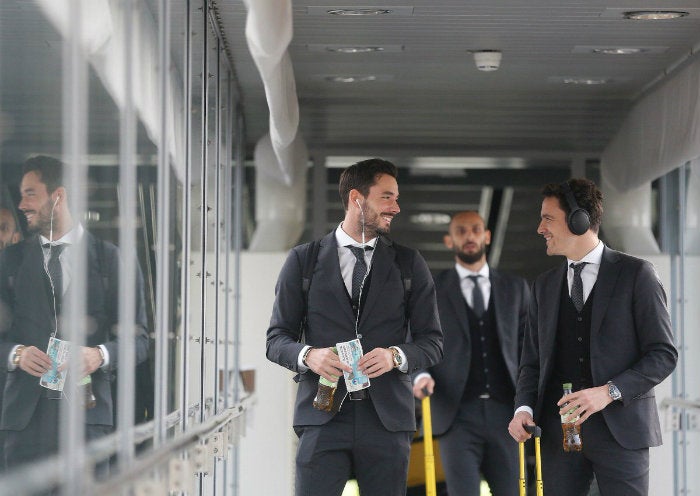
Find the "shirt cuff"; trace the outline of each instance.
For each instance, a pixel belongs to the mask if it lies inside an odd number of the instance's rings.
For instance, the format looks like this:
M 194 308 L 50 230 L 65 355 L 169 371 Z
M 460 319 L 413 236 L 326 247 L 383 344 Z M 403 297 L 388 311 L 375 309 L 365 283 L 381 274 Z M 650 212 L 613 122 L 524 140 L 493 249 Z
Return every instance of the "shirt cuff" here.
M 110 360 L 109 352 L 105 346 L 100 344 L 100 345 L 96 346 L 102 351 L 102 356 L 104 357 L 104 361 L 100 367 L 100 369 L 103 369 L 109 366 Z
M 306 345 L 299 353 L 297 362 L 298 364 L 298 368 L 300 373 L 304 373 L 310 369 L 303 363 L 303 361 L 304 355 L 307 350 L 308 349 L 312 347 L 308 345 Z
M 515 414 L 522 411 L 526 412 L 532 417 L 534 417 L 534 413 L 531 407 L 523 405 L 523 406 L 518 407 L 515 411 Z
M 425 378 L 431 378 L 432 376 L 427 372 L 422 372 L 415 376 L 415 377 L 413 380 L 413 384 L 415 385 L 420 379 Z

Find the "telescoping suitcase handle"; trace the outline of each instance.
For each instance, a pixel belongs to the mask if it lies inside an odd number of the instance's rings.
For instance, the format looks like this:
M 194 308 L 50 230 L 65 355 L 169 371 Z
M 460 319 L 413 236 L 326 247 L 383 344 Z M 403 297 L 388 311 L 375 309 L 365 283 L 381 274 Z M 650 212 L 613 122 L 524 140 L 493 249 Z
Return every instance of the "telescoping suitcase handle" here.
M 436 487 L 435 466 L 433 448 L 432 423 L 430 405 L 430 394 L 425 386 L 422 390 L 424 396 L 422 400 L 422 405 L 424 446 L 426 481 L 425 485 L 426 489 L 426 496 L 436 496 Z
M 524 430 L 533 435 L 535 442 L 535 453 L 536 475 L 536 496 L 543 496 L 543 485 L 541 469 L 540 444 L 541 430 L 540 426 L 531 425 L 526 425 Z M 525 463 L 524 442 L 519 442 L 520 471 L 519 486 L 520 496 L 526 496 Z

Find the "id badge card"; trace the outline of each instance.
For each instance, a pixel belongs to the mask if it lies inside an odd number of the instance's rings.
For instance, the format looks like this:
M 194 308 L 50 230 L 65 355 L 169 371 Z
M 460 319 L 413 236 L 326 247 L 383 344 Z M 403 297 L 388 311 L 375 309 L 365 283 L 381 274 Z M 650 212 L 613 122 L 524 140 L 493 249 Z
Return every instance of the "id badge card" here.
M 54 337 L 50 337 L 46 353 L 52 361 L 52 365 L 50 369 L 41 376 L 39 383 L 42 387 L 56 391 L 63 391 L 67 373 L 66 369 L 61 370 L 61 366 L 69 359 L 69 342 Z
M 370 379 L 359 370 L 358 363 L 363 354 L 362 346 L 359 339 L 355 339 L 351 341 L 338 343 L 336 345 L 339 359 L 352 367 L 352 372 L 343 372 L 347 390 L 349 392 L 358 391 L 370 387 Z

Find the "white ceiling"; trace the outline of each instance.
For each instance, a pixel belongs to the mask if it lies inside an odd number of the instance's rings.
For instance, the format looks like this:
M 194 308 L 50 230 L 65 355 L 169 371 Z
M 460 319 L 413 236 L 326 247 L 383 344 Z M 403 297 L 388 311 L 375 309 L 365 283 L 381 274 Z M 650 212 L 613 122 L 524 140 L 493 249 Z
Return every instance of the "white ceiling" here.
M 591 159 L 599 155 L 636 99 L 655 84 L 670 67 L 687 58 L 700 41 L 700 0 L 682 0 L 678 3 L 655 0 L 476 0 L 437 0 L 345 2 L 322 0 L 293 1 L 294 36 L 289 49 L 295 72 L 303 133 L 311 152 L 368 154 L 374 150 L 413 154 L 488 155 L 548 153 L 581 154 Z M 218 0 L 217 5 L 230 46 L 243 94 L 250 145 L 268 128 L 263 89 L 244 40 L 245 10 L 240 0 Z M 624 11 L 662 8 L 688 11 L 691 16 L 667 21 L 636 21 L 622 18 Z M 500 70 L 490 73 L 478 71 L 468 50 L 497 49 L 504 53 Z M 372 7 L 398 11 L 390 15 L 340 17 L 324 14 L 329 8 Z M 626 55 L 585 54 L 585 47 L 645 47 L 648 53 Z M 323 45 L 388 47 L 382 52 L 346 54 L 322 50 Z M 611 84 L 586 86 L 551 81 L 568 77 L 609 78 Z M 328 82 L 324 77 L 333 75 L 375 76 L 378 80 L 348 84 Z

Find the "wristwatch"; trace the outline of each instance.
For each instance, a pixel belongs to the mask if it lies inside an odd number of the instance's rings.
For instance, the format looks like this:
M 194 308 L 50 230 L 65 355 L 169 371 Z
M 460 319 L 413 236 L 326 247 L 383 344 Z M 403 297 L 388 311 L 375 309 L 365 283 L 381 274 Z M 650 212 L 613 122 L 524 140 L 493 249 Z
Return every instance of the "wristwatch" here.
M 392 352 L 393 358 L 393 367 L 395 368 L 399 368 L 403 364 L 403 360 L 400 352 L 398 348 L 392 346 L 390 348 Z
M 622 398 L 622 395 L 620 391 L 617 386 L 612 383 L 612 381 L 607 382 L 608 388 L 608 392 L 613 401 L 618 400 Z
M 12 357 L 12 363 L 15 367 L 19 366 L 20 361 L 22 353 L 25 347 L 24 345 L 18 345 L 16 348 Z

